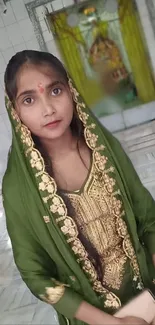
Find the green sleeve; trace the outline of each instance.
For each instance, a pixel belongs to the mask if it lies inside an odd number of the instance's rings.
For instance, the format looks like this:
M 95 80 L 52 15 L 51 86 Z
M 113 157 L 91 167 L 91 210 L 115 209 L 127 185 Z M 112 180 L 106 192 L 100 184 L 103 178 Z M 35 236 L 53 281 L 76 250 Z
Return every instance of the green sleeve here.
M 130 160 L 122 148 L 118 140 L 108 131 L 104 128 L 104 133 L 107 139 L 110 146 L 109 147 L 112 157 L 115 162 L 118 171 L 124 184 L 123 184 L 126 190 L 126 193 L 131 202 L 133 211 L 135 216 L 140 237 L 148 249 L 151 255 L 155 253 L 155 202 L 152 197 L 148 190 L 144 187 L 137 174 Z
M 83 300 L 81 296 L 68 287 L 58 282 L 56 268 L 56 266 L 47 253 L 35 239 L 25 227 L 26 223 L 22 224 L 12 208 L 6 200 L 4 200 L 4 206 L 6 215 L 7 227 L 9 235 L 11 239 L 13 251 L 15 262 L 23 280 L 26 284 L 32 293 L 38 298 L 51 304 L 57 312 L 70 319 L 74 318 L 75 314 Z M 47 288 L 51 288 L 49 289 L 47 295 Z M 59 300 L 56 303 L 55 300 Z

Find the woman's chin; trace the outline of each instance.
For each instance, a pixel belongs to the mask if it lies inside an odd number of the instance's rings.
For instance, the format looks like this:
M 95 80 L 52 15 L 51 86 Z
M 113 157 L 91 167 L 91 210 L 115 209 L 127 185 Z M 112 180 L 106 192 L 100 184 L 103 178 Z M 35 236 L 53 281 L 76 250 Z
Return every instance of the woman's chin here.
M 64 133 L 64 130 L 63 130 L 59 128 L 60 129 L 50 129 L 45 131 L 47 132 L 43 132 L 45 133 L 41 135 L 40 138 L 43 138 L 49 140 L 56 140 L 62 137 L 63 137 Z

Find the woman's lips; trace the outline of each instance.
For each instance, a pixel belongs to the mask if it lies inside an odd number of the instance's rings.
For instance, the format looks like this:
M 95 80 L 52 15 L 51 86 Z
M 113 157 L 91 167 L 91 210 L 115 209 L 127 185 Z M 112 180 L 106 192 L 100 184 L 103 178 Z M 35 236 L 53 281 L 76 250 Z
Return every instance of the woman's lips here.
M 45 125 L 45 127 L 49 128 L 53 128 L 57 126 L 61 121 L 60 120 L 56 120 L 56 121 L 51 122 Z

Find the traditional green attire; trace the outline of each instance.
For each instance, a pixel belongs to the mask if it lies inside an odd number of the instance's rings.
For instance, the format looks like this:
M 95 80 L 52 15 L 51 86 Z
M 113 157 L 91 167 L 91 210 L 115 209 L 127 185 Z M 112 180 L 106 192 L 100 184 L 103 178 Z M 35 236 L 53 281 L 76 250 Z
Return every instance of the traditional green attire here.
M 155 203 L 148 191 L 142 185 L 130 161 L 122 149 L 119 143 L 94 117 L 81 100 L 78 93 L 69 81 L 70 86 L 76 106 L 78 115 L 84 126 L 84 134 L 87 145 L 92 151 L 92 162 L 88 177 L 80 191 L 69 193 L 64 193 L 70 200 L 74 208 L 75 214 L 74 219 L 67 214 L 67 209 L 63 200 L 57 193 L 57 187 L 54 179 L 47 174 L 43 158 L 35 146 L 28 128 L 22 124 L 11 103 L 7 100 L 7 107 L 13 130 L 13 141 L 6 172 L 3 182 L 3 188 L 4 206 L 6 214 L 7 226 L 12 243 L 15 261 L 23 279 L 34 295 L 54 306 L 59 316 L 60 324 L 82 325 L 80 321 L 74 319 L 75 314 L 82 301 L 84 300 L 106 312 L 112 314 L 132 297 L 144 288 L 150 288 L 153 292 L 155 288 L 155 271 L 152 261 L 152 256 L 155 252 Z M 78 233 L 79 226 L 85 236 L 96 249 L 103 263 L 104 273 L 103 283 L 98 279 L 97 272 L 85 248 L 79 238 Z

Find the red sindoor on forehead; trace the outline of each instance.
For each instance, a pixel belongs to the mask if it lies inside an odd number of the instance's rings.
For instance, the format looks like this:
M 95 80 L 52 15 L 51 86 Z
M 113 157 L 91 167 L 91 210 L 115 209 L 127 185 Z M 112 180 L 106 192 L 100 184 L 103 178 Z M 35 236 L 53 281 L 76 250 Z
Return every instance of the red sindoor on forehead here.
M 38 87 L 39 91 L 41 94 L 44 93 L 44 89 L 45 90 L 41 82 L 40 84 L 39 82 Z

